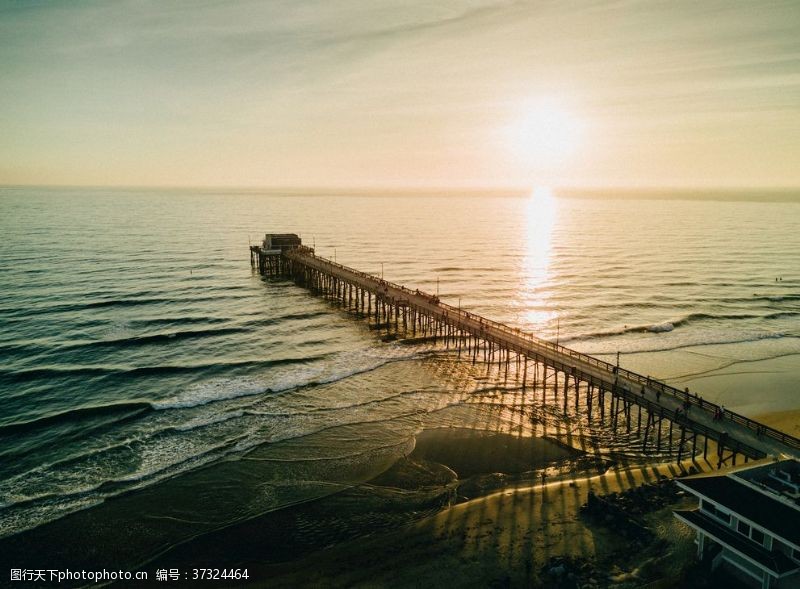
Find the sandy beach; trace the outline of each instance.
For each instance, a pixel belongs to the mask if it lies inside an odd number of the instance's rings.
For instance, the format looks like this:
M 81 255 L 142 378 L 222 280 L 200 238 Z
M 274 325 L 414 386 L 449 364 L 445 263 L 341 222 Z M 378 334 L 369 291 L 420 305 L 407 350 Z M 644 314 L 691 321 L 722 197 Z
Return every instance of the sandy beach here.
M 36 555 L 34 546 L 60 546 L 50 554 L 54 563 L 73 566 L 91 562 L 114 563 L 151 570 L 177 567 L 189 570 L 201 563 L 248 569 L 251 587 L 414 587 L 440 584 L 450 587 L 523 587 L 576 586 L 567 576 L 580 573 L 582 586 L 657 587 L 686 586 L 683 578 L 693 561 L 692 535 L 672 517 L 672 509 L 693 501 L 676 496 L 635 517 L 653 533 L 649 539 L 626 537 L 617 522 L 595 521 L 580 512 L 590 492 L 605 497 L 646 486 L 648 492 L 666 480 L 692 472 L 714 470 L 701 456 L 681 463 L 647 463 L 645 457 L 598 459 L 580 439 L 540 437 L 480 429 L 440 427 L 421 431 L 407 454 L 366 483 L 340 486 L 327 496 L 243 520 L 171 545 L 166 539 L 169 526 L 186 527 L 186 518 L 143 517 L 149 506 L 175 494 L 166 487 L 159 493 L 131 494 L 26 533 L 3 545 L 7 557 L 23 562 Z M 202 488 L 210 475 L 241 481 L 253 467 L 241 460 L 227 463 L 225 471 L 211 470 L 172 484 Z M 792 433 L 798 430 L 800 410 L 759 416 L 764 422 Z M 211 514 L 218 496 L 204 499 Z M 141 561 L 141 556 L 154 551 L 160 555 Z M 564 571 L 564 577 L 553 577 L 552 571 Z
M 387 535 L 344 544 L 295 562 L 267 567 L 263 571 L 269 579 L 253 586 L 315 586 L 414 587 L 421 578 L 432 585 L 441 584 L 452 587 L 480 587 L 543 586 L 546 582 L 539 570 L 554 556 L 591 559 L 608 567 L 619 581 L 641 581 L 643 568 L 652 579 L 678 574 L 690 553 L 691 538 L 673 522 L 668 509 L 651 516 L 661 539 L 670 539 L 670 550 L 662 555 L 643 551 L 632 560 L 625 557 L 629 544 L 610 529 L 590 524 L 580 517 L 580 507 L 586 500 L 590 489 L 603 495 L 658 481 L 660 476 L 674 476 L 680 472 L 676 465 L 656 465 L 646 467 L 616 468 L 603 475 L 582 478 L 565 476 L 542 485 L 513 486 L 451 507 L 433 516 Z M 618 566 L 627 560 L 627 567 Z
M 796 437 L 800 436 L 800 410 L 790 410 L 792 411 L 772 412 L 756 416 L 756 419 L 770 426 L 785 432 Z
M 548 575 L 548 565 L 556 557 L 565 557 L 597 571 L 596 586 L 659 587 L 686 586 L 684 576 L 692 565 L 694 552 L 693 535 L 673 518 L 671 509 L 694 504 L 688 497 L 647 514 L 644 519 L 655 535 L 650 544 L 633 543 L 612 528 L 589 521 L 580 513 L 590 491 L 603 496 L 657 483 L 660 479 L 681 476 L 689 470 L 711 472 L 714 467 L 700 458 L 693 462 L 614 466 L 605 473 L 592 475 L 582 472 L 555 474 L 542 481 L 512 484 L 442 510 L 436 514 L 386 534 L 346 542 L 295 561 L 259 567 L 261 578 L 253 583 L 253 587 L 300 586 L 333 587 L 417 587 L 423 578 L 426 586 L 471 587 L 503 587 L 558 586 L 559 580 Z M 476 455 L 472 474 L 478 473 L 486 456 L 497 452 L 497 445 L 485 431 L 467 437 L 463 431 L 449 432 L 425 432 L 420 436 L 425 455 L 451 459 L 463 469 L 466 456 Z M 792 433 L 798 431 L 800 410 L 759 416 L 764 422 Z M 548 441 L 516 442 L 529 450 L 535 446 L 549 447 Z M 426 443 L 436 442 L 435 450 Z

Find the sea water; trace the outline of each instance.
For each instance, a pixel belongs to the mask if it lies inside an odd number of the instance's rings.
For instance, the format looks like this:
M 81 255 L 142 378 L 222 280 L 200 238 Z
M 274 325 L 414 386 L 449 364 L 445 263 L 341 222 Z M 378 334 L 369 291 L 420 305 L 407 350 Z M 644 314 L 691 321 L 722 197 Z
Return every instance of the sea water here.
M 522 194 L 283 193 L 271 191 L 63 188 L 2 188 L 0 200 L 0 538 L 31 529 L 124 494 L 149 492 L 160 494 L 151 516 L 192 520 L 192 529 L 171 531 L 167 542 L 331 493 L 375 476 L 413 448 L 415 434 L 434 426 L 501 427 L 533 436 L 559 413 L 532 402 L 523 412 L 519 382 L 471 365 L 434 345 L 386 342 L 362 320 L 284 280 L 266 280 L 251 271 L 248 248 L 267 232 L 296 232 L 321 255 L 409 287 L 439 294 L 441 300 L 614 362 L 692 390 L 747 415 L 800 407 L 800 201 L 792 194 L 658 194 L 565 194 L 541 189 Z M 213 500 L 183 493 L 180 481 L 199 481 Z

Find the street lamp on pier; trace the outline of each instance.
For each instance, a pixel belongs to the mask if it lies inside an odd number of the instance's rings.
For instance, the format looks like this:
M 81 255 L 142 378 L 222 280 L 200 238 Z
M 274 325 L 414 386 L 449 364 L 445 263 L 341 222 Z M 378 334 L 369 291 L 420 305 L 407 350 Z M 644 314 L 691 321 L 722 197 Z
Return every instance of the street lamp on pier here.
M 561 315 L 557 316 L 557 332 L 556 343 L 557 347 L 559 345 L 560 333 L 560 316 Z

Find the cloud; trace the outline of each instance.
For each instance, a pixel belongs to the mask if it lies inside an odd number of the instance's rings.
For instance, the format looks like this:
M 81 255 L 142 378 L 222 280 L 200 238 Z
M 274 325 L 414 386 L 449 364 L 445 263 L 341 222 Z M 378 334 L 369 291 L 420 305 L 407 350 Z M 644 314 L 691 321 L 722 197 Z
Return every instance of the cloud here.
M 144 162 L 161 161 L 168 177 L 170 162 L 181 161 L 173 170 L 205 165 L 224 150 L 226 163 L 216 165 L 227 178 L 240 174 L 271 180 L 258 170 L 280 171 L 274 181 L 324 184 L 334 169 L 357 180 L 369 160 L 374 174 L 391 169 L 391 179 L 419 174 L 420 161 L 429 161 L 430 184 L 444 183 L 483 169 L 487 178 L 525 177 L 525 170 L 513 171 L 509 151 L 497 131 L 524 117 L 527 103 L 542 97 L 568 102 L 594 130 L 584 164 L 594 177 L 624 175 L 632 152 L 637 152 L 641 175 L 679 174 L 684 161 L 672 152 L 659 152 L 658 132 L 698 144 L 694 158 L 708 161 L 709 176 L 717 177 L 741 149 L 729 145 L 732 124 L 746 131 L 741 140 L 774 146 L 775 166 L 764 164 L 750 182 L 773 180 L 778 166 L 784 182 L 788 182 L 786 145 L 800 118 L 800 42 L 795 32 L 800 19 L 798 3 L 678 2 L 443 1 L 367 2 L 356 0 L 189 1 L 164 3 L 153 0 L 86 1 L 0 4 L 0 112 L 6 133 L 0 140 L 0 154 L 10 162 L 6 170 L 36 168 L 36 154 L 56 162 L 98 162 L 112 151 L 119 175 L 142 176 Z M 707 152 L 712 143 L 720 157 Z

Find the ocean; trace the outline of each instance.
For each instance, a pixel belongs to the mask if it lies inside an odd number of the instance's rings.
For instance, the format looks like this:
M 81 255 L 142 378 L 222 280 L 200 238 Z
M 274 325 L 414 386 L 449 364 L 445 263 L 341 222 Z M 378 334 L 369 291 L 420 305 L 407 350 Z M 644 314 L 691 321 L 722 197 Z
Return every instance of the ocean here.
M 420 431 L 446 427 L 489 429 L 522 436 L 561 435 L 580 425 L 546 404 L 528 403 L 516 380 L 454 358 L 453 352 L 427 343 L 385 342 L 368 324 L 285 280 L 264 279 L 251 269 L 248 248 L 267 232 L 296 232 L 323 257 L 438 295 L 444 301 L 603 358 L 691 390 L 748 416 L 800 407 L 800 196 L 780 193 L 561 193 L 539 188 L 527 194 L 469 193 L 295 192 L 236 190 L 61 188 L 6 187 L 0 195 L 0 539 L 41 529 L 52 536 L 69 514 L 121 523 L 146 517 L 150 523 L 124 531 L 132 562 L 141 562 L 203 534 L 335 494 L 374 479 L 413 450 Z M 597 429 L 591 431 L 596 449 L 611 458 L 635 457 L 638 444 Z M 430 501 L 413 518 L 441 507 Z

